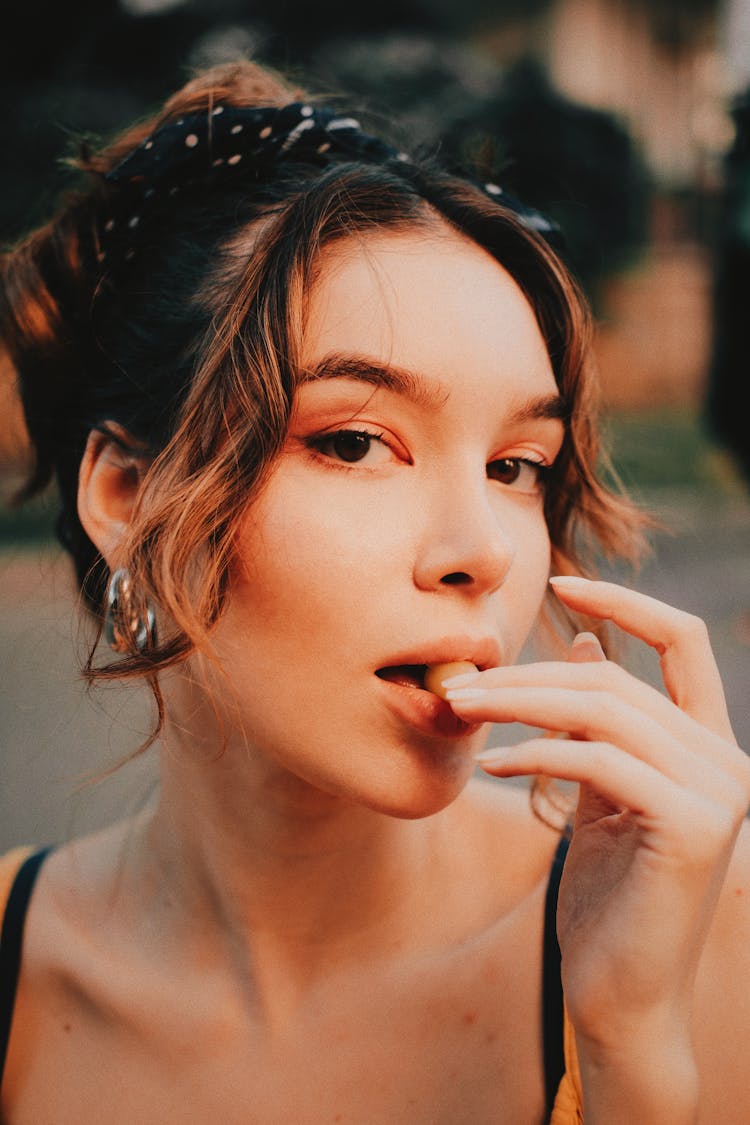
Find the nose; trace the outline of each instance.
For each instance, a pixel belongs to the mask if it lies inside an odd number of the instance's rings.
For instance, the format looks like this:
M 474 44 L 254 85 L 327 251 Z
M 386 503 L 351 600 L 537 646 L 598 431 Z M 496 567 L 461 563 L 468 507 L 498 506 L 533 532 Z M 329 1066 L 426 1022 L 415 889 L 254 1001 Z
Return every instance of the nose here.
M 414 582 L 419 589 L 437 591 L 459 586 L 472 595 L 492 593 L 504 583 L 515 556 L 515 546 L 510 529 L 502 526 L 498 511 L 493 510 L 484 487 L 480 485 L 469 492 L 452 490 L 430 506 L 429 518 L 424 529 L 414 566 Z

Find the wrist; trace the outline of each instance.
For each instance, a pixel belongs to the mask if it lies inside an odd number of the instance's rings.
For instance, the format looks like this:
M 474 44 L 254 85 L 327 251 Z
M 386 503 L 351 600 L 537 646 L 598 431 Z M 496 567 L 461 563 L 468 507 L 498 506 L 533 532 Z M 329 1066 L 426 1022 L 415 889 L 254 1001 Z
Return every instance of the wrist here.
M 619 1045 L 577 1038 L 577 1049 L 583 1092 L 586 1125 L 631 1125 L 635 1120 L 641 1125 L 662 1125 L 666 1120 L 672 1125 L 694 1125 L 697 1119 L 699 1096 L 699 1078 L 689 1034 L 680 1029 L 669 1034 L 654 1034 L 652 1029 L 633 1030 Z

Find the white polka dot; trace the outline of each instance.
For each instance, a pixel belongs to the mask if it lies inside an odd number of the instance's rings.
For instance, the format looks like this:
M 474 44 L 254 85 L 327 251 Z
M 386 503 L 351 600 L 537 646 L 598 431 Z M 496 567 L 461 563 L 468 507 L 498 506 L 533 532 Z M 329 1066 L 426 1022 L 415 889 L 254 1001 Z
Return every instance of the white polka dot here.
M 217 167 L 222 165 L 224 162 L 223 158 L 218 158 L 213 161 L 213 167 Z
M 301 106 L 300 112 L 302 117 L 311 117 L 314 111 L 312 107 L 308 105 Z
M 130 260 L 134 257 L 135 253 L 136 252 L 132 249 L 128 249 L 125 254 L 125 259 L 129 261 Z
M 176 195 L 179 191 L 179 187 L 180 186 L 176 185 L 169 189 L 169 195 L 172 196 Z
M 191 134 L 186 135 L 184 143 L 187 147 L 192 148 L 196 147 L 199 143 L 199 139 L 197 135 L 193 133 L 189 133 Z
M 152 198 L 155 194 L 155 188 L 151 187 L 144 192 L 144 198 Z
M 404 152 L 397 153 L 397 159 L 402 162 L 408 162 L 410 158 L 408 154 Z
M 224 107 L 220 105 L 220 106 L 215 107 L 212 111 L 212 115 L 215 116 L 219 115 L 224 112 Z
M 243 124 L 236 124 L 231 128 L 230 132 L 235 135 L 240 133 L 243 129 Z
M 502 194 L 502 188 L 496 184 L 492 183 L 486 183 L 484 186 L 487 193 L 494 195 L 498 195 Z
M 272 126 L 266 126 L 260 131 L 259 136 L 262 139 L 266 139 L 271 135 L 272 131 Z
M 317 148 L 317 152 L 320 154 L 324 153 L 329 150 L 331 146 L 330 142 L 324 142 Z
M 184 118 L 181 118 L 176 121 L 176 125 L 179 126 L 183 125 L 184 123 Z
M 145 150 L 150 150 L 153 146 L 154 143 L 153 140 L 148 140 L 143 146 Z
M 138 225 L 140 216 L 134 215 L 129 219 L 128 224 L 129 228 L 134 229 Z
M 242 154 L 234 154 L 228 158 L 227 163 L 231 165 L 235 165 L 239 163 L 242 158 Z
M 110 219 L 106 222 L 104 227 L 105 231 L 110 232 L 114 229 L 115 225 L 115 219 Z

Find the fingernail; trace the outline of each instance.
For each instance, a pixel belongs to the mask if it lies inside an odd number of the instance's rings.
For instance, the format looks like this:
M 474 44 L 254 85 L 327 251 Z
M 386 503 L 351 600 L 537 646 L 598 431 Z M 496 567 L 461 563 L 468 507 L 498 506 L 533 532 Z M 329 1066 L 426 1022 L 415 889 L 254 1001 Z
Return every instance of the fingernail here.
M 482 688 L 475 688 L 467 687 L 465 688 L 456 688 L 446 691 L 446 699 L 450 702 L 459 702 L 477 699 L 487 694 L 487 690 Z
M 593 645 L 599 648 L 601 647 L 598 639 L 592 632 L 580 632 L 575 637 L 572 642 L 571 648 L 576 648 L 587 645 Z
M 580 587 L 589 584 L 590 580 L 581 576 L 561 575 L 550 577 L 549 582 L 553 587 L 558 587 L 562 589 Z
M 474 682 L 477 677 L 480 673 L 476 671 L 474 672 L 466 672 L 441 680 L 443 688 L 459 687 Z
M 493 747 L 493 748 L 485 750 L 475 755 L 474 760 L 478 765 L 489 764 L 502 760 L 506 747 Z
M 593 633 L 583 632 L 576 635 L 567 656 L 567 661 L 573 663 L 585 663 L 606 661 L 606 656 L 598 639 Z

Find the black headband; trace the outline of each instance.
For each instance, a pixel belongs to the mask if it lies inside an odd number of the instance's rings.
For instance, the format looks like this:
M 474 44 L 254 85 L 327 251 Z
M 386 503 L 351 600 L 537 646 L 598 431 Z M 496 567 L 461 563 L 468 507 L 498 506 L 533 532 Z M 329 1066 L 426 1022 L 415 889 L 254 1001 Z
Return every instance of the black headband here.
M 102 219 L 100 228 L 101 260 L 105 260 L 119 246 L 124 258 L 132 257 L 138 229 L 154 203 L 205 180 L 249 169 L 260 178 L 280 159 L 299 160 L 325 165 L 330 151 L 367 163 L 409 162 L 409 158 L 380 139 L 363 132 L 355 119 L 312 104 L 297 102 L 281 107 L 241 107 L 219 104 L 210 109 L 186 115 L 158 129 L 105 175 L 105 181 L 120 188 L 119 200 Z M 511 209 L 525 224 L 556 245 L 559 241 L 559 229 L 541 213 L 525 206 L 494 183 L 479 184 L 486 194 Z

